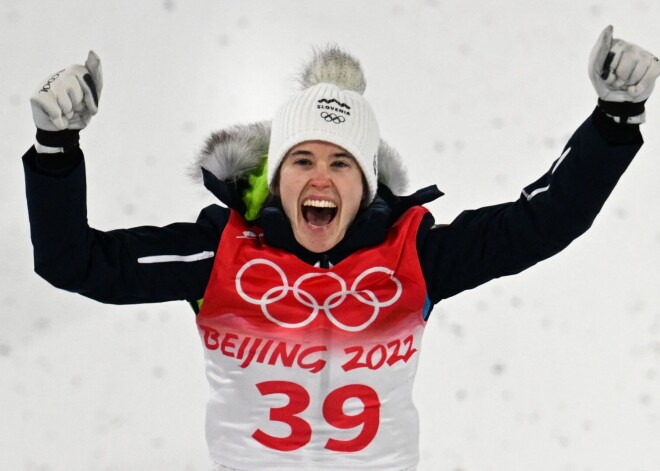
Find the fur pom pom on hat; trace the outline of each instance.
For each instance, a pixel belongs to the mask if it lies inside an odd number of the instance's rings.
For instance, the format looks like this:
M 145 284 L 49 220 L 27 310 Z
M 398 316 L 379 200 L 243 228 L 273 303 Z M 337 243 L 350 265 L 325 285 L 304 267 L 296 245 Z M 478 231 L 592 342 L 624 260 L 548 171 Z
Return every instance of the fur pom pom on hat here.
M 350 55 L 345 53 L 335 46 L 329 46 L 327 49 L 315 48 L 312 59 L 305 66 L 300 77 L 299 81 L 302 91 L 320 83 L 329 83 L 334 84 L 345 90 L 351 90 L 362 95 L 366 89 L 366 81 L 361 67 L 359 61 Z
M 366 87 L 366 82 L 361 66 L 355 58 L 335 47 L 331 47 L 321 50 L 315 50 L 312 60 L 306 65 L 299 80 L 303 90 L 283 105 L 277 112 L 272 121 L 268 159 L 268 184 L 271 185 L 283 159 L 289 150 L 302 142 L 316 140 L 329 142 L 343 148 L 355 158 L 361 169 L 367 183 L 368 201 L 372 201 L 376 194 L 378 178 L 378 150 L 380 143 L 380 136 L 377 121 L 372 109 L 362 95 Z

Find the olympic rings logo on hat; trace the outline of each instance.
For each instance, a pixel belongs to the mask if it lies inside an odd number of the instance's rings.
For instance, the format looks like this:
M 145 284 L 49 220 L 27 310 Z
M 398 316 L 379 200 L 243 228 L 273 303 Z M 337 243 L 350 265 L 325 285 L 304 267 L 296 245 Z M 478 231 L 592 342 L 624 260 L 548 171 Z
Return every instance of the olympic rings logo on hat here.
M 270 260 L 259 258 L 248 262 L 237 272 L 235 284 L 237 292 L 242 299 L 251 304 L 260 306 L 264 316 L 272 322 L 282 327 L 289 328 L 299 328 L 309 325 L 318 315 L 321 310 L 336 327 L 345 331 L 352 332 L 362 331 L 376 320 L 381 308 L 394 304 L 402 294 L 402 283 L 393 275 L 393 271 L 384 267 L 373 267 L 366 270 L 357 276 L 349 290 L 345 280 L 334 272 L 308 273 L 301 276 L 291 286 L 284 271 L 276 264 Z M 244 291 L 241 280 L 248 269 L 258 265 L 265 265 L 273 269 L 280 277 L 281 285 L 266 290 L 260 298 L 250 296 Z M 309 316 L 305 320 L 295 323 L 291 323 L 278 319 L 269 312 L 268 306 L 282 299 L 291 292 L 299 303 L 311 309 Z M 365 305 L 370 306 L 373 310 L 369 318 L 361 324 L 355 326 L 347 325 L 338 320 L 332 311 L 343 303 L 349 295 L 353 297 Z M 366 289 L 360 290 L 359 286 L 364 278 L 374 273 L 385 273 L 396 287 L 394 294 L 388 299 L 384 301 L 379 300 L 373 292 Z M 330 295 L 321 303 L 309 292 L 301 288 L 301 284 L 308 279 L 326 277 L 336 280 L 340 286 L 340 290 Z
M 320 116 L 326 121 L 328 122 L 332 122 L 336 124 L 339 124 L 345 122 L 346 120 L 343 116 L 332 113 L 324 112 L 322 112 Z

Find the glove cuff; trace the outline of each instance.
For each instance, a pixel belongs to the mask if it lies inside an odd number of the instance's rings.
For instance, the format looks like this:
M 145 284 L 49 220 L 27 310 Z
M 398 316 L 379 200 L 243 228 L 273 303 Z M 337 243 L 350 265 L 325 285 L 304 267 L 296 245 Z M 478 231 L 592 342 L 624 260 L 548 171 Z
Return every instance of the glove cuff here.
M 623 122 L 616 122 L 612 117 L 605 113 L 601 107 L 597 106 L 592 114 L 591 120 L 597 131 L 608 143 L 617 145 L 620 144 L 637 144 L 643 142 L 639 124 Z
M 639 102 L 615 102 L 605 101 L 599 98 L 598 101 L 598 107 L 609 117 L 613 119 L 615 123 L 636 124 L 640 124 L 645 122 L 645 106 L 646 100 Z
M 78 146 L 79 142 L 79 136 L 80 130 L 45 131 L 41 129 L 37 129 L 36 138 L 37 142 L 42 145 L 47 147 L 62 148 L 64 152 Z

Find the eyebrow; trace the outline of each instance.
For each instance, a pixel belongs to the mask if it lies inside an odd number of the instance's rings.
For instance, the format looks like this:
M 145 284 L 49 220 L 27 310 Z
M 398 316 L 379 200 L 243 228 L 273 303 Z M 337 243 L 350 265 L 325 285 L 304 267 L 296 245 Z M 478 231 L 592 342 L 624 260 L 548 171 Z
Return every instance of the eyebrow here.
M 304 149 L 300 149 L 290 153 L 288 156 L 313 156 L 314 154 L 310 151 Z M 331 155 L 331 157 L 338 158 L 348 158 L 355 159 L 350 153 L 346 152 L 339 152 Z

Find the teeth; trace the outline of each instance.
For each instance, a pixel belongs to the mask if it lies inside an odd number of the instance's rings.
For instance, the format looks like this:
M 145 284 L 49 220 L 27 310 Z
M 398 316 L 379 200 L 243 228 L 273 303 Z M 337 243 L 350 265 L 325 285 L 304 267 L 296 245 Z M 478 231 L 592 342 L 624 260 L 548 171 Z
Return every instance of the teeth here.
M 337 206 L 336 204 L 330 201 L 322 200 L 308 200 L 304 201 L 303 206 L 308 206 L 320 208 L 336 208 Z

